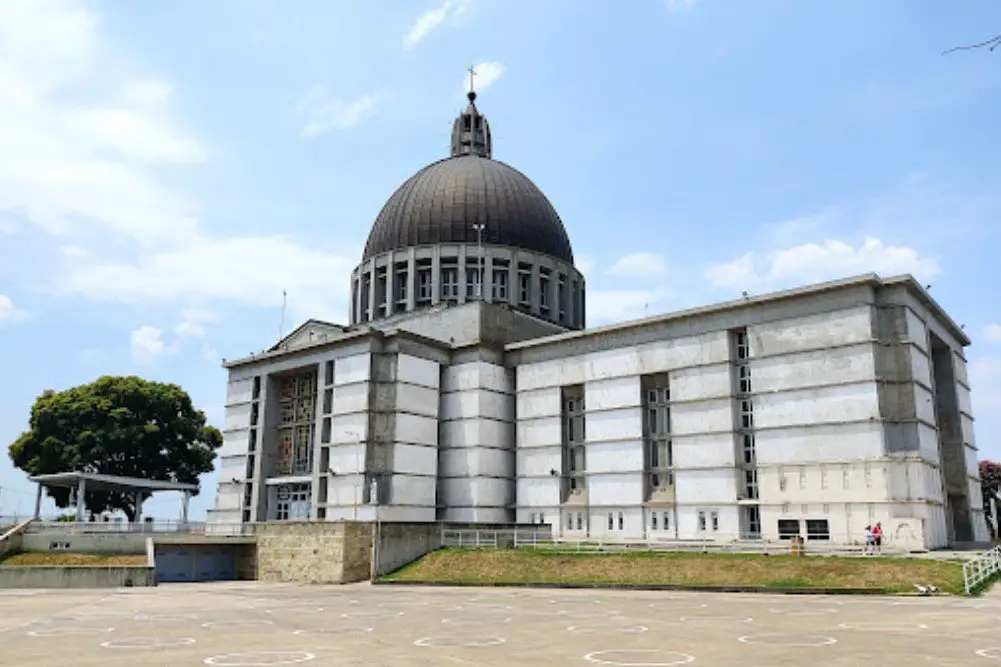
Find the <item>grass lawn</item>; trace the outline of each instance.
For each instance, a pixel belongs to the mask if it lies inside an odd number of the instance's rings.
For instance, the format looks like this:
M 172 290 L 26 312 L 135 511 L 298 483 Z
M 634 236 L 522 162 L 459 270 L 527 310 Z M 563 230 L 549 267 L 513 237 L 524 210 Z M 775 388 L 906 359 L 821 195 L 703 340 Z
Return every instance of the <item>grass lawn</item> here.
M 104 554 L 53 552 L 21 552 L 0 559 L 0 566 L 7 567 L 40 566 L 99 566 L 110 567 L 143 566 L 147 565 L 147 559 L 146 555 L 122 554 Z
M 397 581 L 433 581 L 459 583 L 579 583 L 667 584 L 691 586 L 755 586 L 779 588 L 871 588 L 893 593 L 914 593 L 914 583 L 935 585 L 945 593 L 963 594 L 962 562 L 933 559 L 883 557 L 803 557 L 787 555 L 672 553 L 590 554 L 548 552 L 529 549 L 478 549 L 450 548 L 433 552 L 382 579 Z

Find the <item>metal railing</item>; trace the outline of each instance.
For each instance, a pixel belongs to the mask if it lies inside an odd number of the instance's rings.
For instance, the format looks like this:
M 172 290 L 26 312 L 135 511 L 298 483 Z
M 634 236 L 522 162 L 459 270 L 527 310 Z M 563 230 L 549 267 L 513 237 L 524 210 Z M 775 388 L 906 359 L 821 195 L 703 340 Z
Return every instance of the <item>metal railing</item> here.
M 580 553 L 667 552 L 748 553 L 775 555 L 791 553 L 795 554 L 841 556 L 902 555 L 910 551 L 906 547 L 885 542 L 879 547 L 849 538 L 842 539 L 810 540 L 711 537 L 707 536 L 696 539 L 632 539 L 551 537 L 548 532 L 527 530 L 466 530 L 442 530 L 442 545 L 447 547 L 492 548 L 528 548 Z
M 27 532 L 31 534 L 75 535 L 90 534 L 137 534 L 160 535 L 200 535 L 239 536 L 255 534 L 255 524 L 164 521 L 142 522 L 133 523 L 125 522 L 74 522 L 43 520 L 36 520 L 29 525 Z
M 1001 546 L 995 546 L 994 548 L 981 554 L 963 564 L 964 589 L 968 596 L 977 588 L 992 577 L 1001 572 Z

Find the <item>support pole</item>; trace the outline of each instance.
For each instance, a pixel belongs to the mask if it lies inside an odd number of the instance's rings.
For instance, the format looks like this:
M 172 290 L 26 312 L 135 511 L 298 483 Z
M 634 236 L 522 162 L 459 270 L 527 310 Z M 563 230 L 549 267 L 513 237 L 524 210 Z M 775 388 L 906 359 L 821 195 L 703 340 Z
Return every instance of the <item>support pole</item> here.
M 86 484 L 86 478 L 80 478 L 78 482 L 76 504 L 77 502 L 76 517 L 77 522 L 83 522 L 84 518 Z
M 189 506 L 191 495 L 189 491 L 185 491 L 183 495 L 182 506 L 182 524 L 186 525 L 188 521 Z
M 35 506 L 34 513 L 34 518 L 39 520 L 41 512 L 41 506 L 43 491 L 43 487 L 41 483 L 38 483 L 37 486 Z
M 142 520 L 142 513 L 143 495 L 142 491 L 137 491 L 134 496 L 135 508 L 135 515 L 134 522 L 137 524 L 141 524 Z

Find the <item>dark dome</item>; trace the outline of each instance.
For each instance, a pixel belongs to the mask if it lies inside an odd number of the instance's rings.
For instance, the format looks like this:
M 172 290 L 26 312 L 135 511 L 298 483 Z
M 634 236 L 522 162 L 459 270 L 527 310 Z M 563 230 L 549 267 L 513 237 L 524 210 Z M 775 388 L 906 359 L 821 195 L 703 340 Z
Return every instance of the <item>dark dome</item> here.
M 573 264 L 571 244 L 561 219 L 544 194 L 523 174 L 502 162 L 474 155 L 463 155 L 435 162 L 419 171 L 396 190 L 377 217 L 366 243 L 363 260 L 391 250 L 413 246 L 446 243 L 477 243 L 477 233 L 473 225 L 484 224 L 482 243 L 510 246 L 542 253 Z

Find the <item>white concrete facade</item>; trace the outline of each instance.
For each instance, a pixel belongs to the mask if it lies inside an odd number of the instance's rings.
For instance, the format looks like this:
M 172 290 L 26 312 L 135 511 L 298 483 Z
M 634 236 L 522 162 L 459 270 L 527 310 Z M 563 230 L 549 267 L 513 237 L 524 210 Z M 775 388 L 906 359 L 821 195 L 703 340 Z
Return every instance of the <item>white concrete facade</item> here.
M 912 278 L 861 277 L 588 331 L 516 337 L 519 321 L 505 318 L 505 335 L 521 342 L 484 344 L 496 304 L 466 304 L 396 322 L 392 331 L 308 322 L 269 353 L 231 363 L 219 489 L 213 522 L 265 520 L 271 500 L 259 489 L 277 484 L 265 465 L 271 377 L 297 369 L 315 368 L 318 390 L 311 518 L 332 519 L 353 517 L 400 521 L 440 520 L 467 523 L 550 523 L 563 539 L 699 539 L 777 538 L 794 533 L 810 539 L 858 540 L 865 526 L 880 521 L 889 540 L 927 549 L 986 538 L 963 346 L 970 342 Z M 665 391 L 665 420 L 655 435 L 651 387 Z

